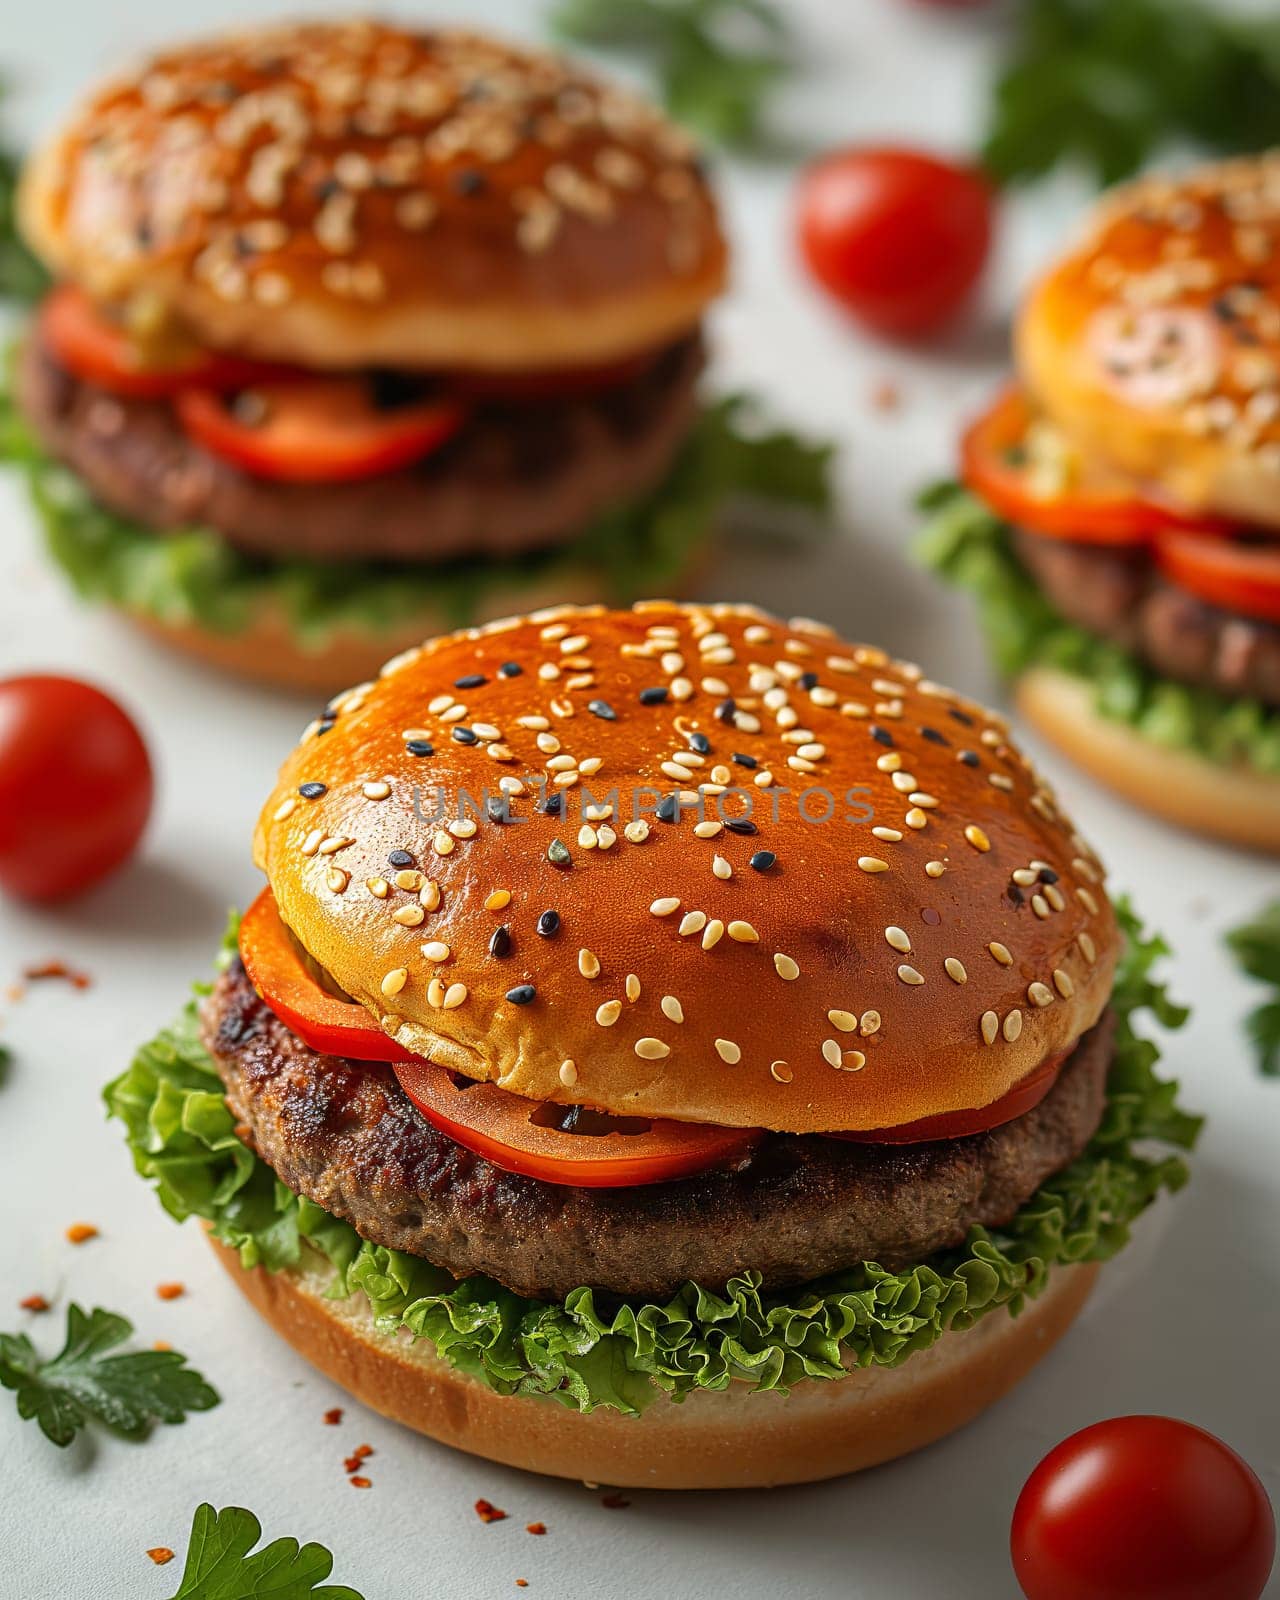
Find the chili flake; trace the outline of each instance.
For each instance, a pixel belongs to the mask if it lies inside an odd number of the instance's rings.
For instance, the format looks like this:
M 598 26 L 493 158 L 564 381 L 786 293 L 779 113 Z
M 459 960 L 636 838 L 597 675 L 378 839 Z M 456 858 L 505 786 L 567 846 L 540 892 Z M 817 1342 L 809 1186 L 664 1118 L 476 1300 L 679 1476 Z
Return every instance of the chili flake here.
M 185 1294 L 185 1284 L 176 1281 L 157 1284 L 156 1293 L 161 1300 L 170 1301 L 179 1298 Z
M 486 1499 L 480 1498 L 475 1502 L 474 1510 L 482 1522 L 489 1524 L 507 1519 L 507 1513 L 494 1505 Z
M 32 1313 L 41 1313 L 50 1310 L 50 1304 L 44 1296 L 39 1294 L 32 1294 L 19 1301 L 19 1308 Z
M 154 1564 L 159 1566 L 166 1564 L 174 1559 L 174 1551 L 167 1547 L 154 1547 L 145 1552 Z
M 82 1222 L 73 1224 L 66 1229 L 66 1238 L 72 1245 L 80 1245 L 99 1236 L 99 1229 L 91 1224 Z

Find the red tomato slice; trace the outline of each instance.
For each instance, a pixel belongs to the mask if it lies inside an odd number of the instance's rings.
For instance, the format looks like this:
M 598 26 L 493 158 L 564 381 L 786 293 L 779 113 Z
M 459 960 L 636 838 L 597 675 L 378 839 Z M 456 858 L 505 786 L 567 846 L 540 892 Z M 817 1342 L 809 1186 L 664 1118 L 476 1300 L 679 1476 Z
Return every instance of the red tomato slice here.
M 121 396 L 142 399 L 165 399 L 194 384 L 214 391 L 244 387 L 262 377 L 279 376 L 281 368 L 194 347 L 166 365 L 148 359 L 147 353 L 127 332 L 96 308 L 87 295 L 77 288 L 65 285 L 54 288 L 45 298 L 37 315 L 41 338 L 60 364 L 78 378 Z
M 890 1128 L 834 1133 L 832 1137 L 858 1142 L 901 1144 L 953 1139 L 986 1131 L 1013 1120 L 1034 1108 L 1048 1093 L 1056 1081 L 1063 1064 L 1071 1052 L 1069 1050 L 1048 1059 L 1001 1098 L 984 1107 L 940 1114 Z
M 380 475 L 402 469 L 432 452 L 455 434 L 467 415 L 462 405 L 433 399 L 384 411 L 374 406 L 369 383 L 363 377 L 306 377 L 297 380 L 255 385 L 230 401 L 210 389 L 186 389 L 174 398 L 179 417 L 188 434 L 213 454 L 256 476 L 287 482 L 342 482 Z
M 1170 530 L 1193 528 L 1201 532 L 1230 532 L 1235 526 L 1220 519 L 1188 514 L 1136 494 L 1121 481 L 1097 472 L 1052 499 L 1036 494 L 1030 482 L 1025 457 L 1025 440 L 1034 416 L 1026 397 L 1017 387 L 1008 389 L 965 433 L 961 447 L 961 475 L 967 486 L 1003 518 L 1028 530 L 1077 542 L 1123 545 L 1143 544 Z
M 1280 624 L 1280 543 L 1250 544 L 1188 534 L 1170 534 L 1157 543 L 1154 556 L 1160 569 L 1175 585 L 1221 609 Z
M 397 1062 L 393 1070 L 405 1092 L 431 1124 L 501 1169 L 561 1185 L 577 1187 L 630 1187 L 669 1181 L 740 1161 L 763 1136 L 763 1131 L 635 1117 L 618 1117 L 581 1107 L 530 1101 L 489 1084 L 476 1083 L 423 1061 Z
M 448 375 L 448 390 L 467 399 L 521 402 L 592 395 L 623 386 L 641 377 L 657 360 L 656 352 L 649 351 L 608 365 L 572 368 L 505 372 L 458 371 Z
M 356 1060 L 394 1061 L 406 1058 L 406 1051 L 376 1025 L 363 1005 L 332 995 L 308 967 L 297 944 L 280 917 L 272 891 L 268 888 L 259 895 L 242 919 L 239 937 L 239 952 L 254 988 L 278 1017 L 305 1043 L 319 1052 Z

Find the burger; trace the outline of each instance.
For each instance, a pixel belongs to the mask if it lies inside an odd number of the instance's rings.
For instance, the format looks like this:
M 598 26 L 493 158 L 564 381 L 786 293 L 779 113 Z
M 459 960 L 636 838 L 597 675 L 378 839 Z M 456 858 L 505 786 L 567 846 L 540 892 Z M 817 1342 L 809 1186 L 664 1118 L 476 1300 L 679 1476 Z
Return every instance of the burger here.
M 977 595 L 999 667 L 1014 679 L 1022 715 L 1100 780 L 1161 817 L 1239 844 L 1280 853 L 1280 153 L 1138 182 L 1105 199 L 1080 245 L 1049 271 L 1029 295 L 1016 325 L 1017 381 L 966 434 L 961 453 L 961 484 L 940 486 L 925 497 L 936 518 L 923 546 L 926 559 Z
M 1179 1021 L 1150 967 L 1161 950 L 1107 894 L 1101 866 L 997 718 L 874 648 L 848 646 L 825 627 L 743 608 L 654 602 L 626 611 L 567 607 L 446 636 L 408 652 L 308 726 L 260 814 L 253 854 L 268 883 L 231 936 L 215 983 L 105 1093 L 170 1215 L 199 1217 L 245 1296 L 302 1355 L 368 1405 L 435 1438 L 498 1461 L 576 1479 L 671 1488 L 769 1485 L 837 1475 L 913 1450 L 963 1424 L 1016 1383 L 1065 1331 L 1137 1215 L 1185 1175 L 1176 1152 L 1196 1131 L 1151 1067 L 1158 1051 L 1134 1029 L 1139 1008 Z
M 701 403 L 702 315 L 725 283 L 726 249 L 706 176 L 687 137 L 648 104 L 558 58 L 469 33 L 357 22 L 262 28 L 172 50 L 95 93 L 26 167 L 18 202 L 23 230 L 56 279 L 22 345 L 0 438 L 26 472 L 55 557 L 82 593 L 115 602 L 150 631 L 234 671 L 326 692 L 373 673 L 388 655 L 432 632 L 564 598 L 626 598 L 680 584 L 701 559 L 718 509 L 739 488 L 820 504 L 826 453 L 762 431 L 740 402 Z

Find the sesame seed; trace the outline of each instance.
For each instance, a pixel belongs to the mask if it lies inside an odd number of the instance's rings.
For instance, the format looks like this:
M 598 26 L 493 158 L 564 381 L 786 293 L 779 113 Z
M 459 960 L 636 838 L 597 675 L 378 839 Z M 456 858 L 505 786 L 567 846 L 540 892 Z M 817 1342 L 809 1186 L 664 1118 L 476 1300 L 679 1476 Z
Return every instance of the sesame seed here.
M 967 980 L 967 972 L 960 960 L 954 957 L 947 957 L 944 962 L 944 968 L 949 977 L 958 984 L 964 984 Z
M 501 960 L 510 954 L 512 947 L 512 942 L 509 930 L 504 924 L 494 930 L 489 940 L 488 949 L 490 955 Z
M 882 1023 L 881 1014 L 872 1008 L 864 1012 L 859 1020 L 859 1032 L 861 1036 L 866 1037 L 872 1036 L 880 1030 Z
M 999 1016 L 994 1010 L 987 1010 L 982 1016 L 980 1025 L 982 1037 L 985 1043 L 989 1045 L 994 1043 L 999 1031 Z
M 682 1005 L 678 998 L 672 995 L 664 995 L 661 1000 L 660 1004 L 663 1014 L 671 1021 L 678 1024 L 684 1022 L 684 1015 Z
M 862 872 L 870 874 L 878 874 L 889 870 L 889 864 L 880 858 L 871 856 L 860 856 L 857 861 L 857 865 Z
M 279 805 L 274 814 L 274 821 L 284 821 L 296 810 L 297 801 L 295 796 L 289 796 Z
M 626 997 L 630 1003 L 634 1003 L 639 999 L 641 992 L 641 984 L 637 975 L 632 973 L 627 975 L 624 986 Z
M 867 1064 L 865 1054 L 855 1049 L 840 1052 L 840 1060 L 830 1063 L 841 1070 L 850 1071 L 859 1071 Z
M 638 819 L 626 825 L 623 832 L 630 842 L 638 844 L 645 842 L 649 837 L 650 831 L 649 824 L 642 819 Z
M 423 956 L 428 960 L 434 962 L 444 962 L 450 959 L 451 951 L 449 945 L 441 941 L 432 941 L 425 944 L 421 947 Z
M 1015 1042 L 1020 1037 L 1023 1026 L 1023 1016 L 1021 1010 L 1015 1009 L 1006 1014 L 1003 1025 L 1003 1035 L 1007 1042 Z
M 505 998 L 513 1004 L 522 1006 L 529 1004 L 535 999 L 536 990 L 534 985 L 525 983 L 514 987 L 507 991 Z
M 843 1053 L 842 1048 L 838 1040 L 832 1038 L 824 1041 L 821 1047 L 821 1053 L 829 1065 L 837 1068 L 841 1066 Z
M 755 943 L 759 941 L 759 936 L 753 925 L 748 922 L 739 920 L 729 922 L 727 931 L 732 940 L 743 943 Z
M 642 1037 L 635 1042 L 634 1049 L 635 1054 L 642 1059 L 649 1060 L 658 1060 L 666 1058 L 670 1053 L 670 1047 L 661 1040 L 651 1037 Z
M 733 875 L 733 870 L 729 861 L 718 853 L 713 859 L 712 868 L 714 875 L 723 880 L 729 880 Z
M 550 843 L 547 850 L 547 857 L 550 862 L 559 867 L 569 866 L 572 860 L 569 850 L 559 838 L 555 838 Z
M 660 897 L 652 902 L 649 908 L 651 913 L 658 917 L 666 917 L 678 910 L 681 902 L 677 897 Z
M 1087 962 L 1091 965 L 1096 961 L 1096 946 L 1091 936 L 1086 932 L 1081 932 L 1077 938 L 1078 945 Z
M 974 824 L 969 824 L 964 830 L 964 836 L 967 842 L 981 853 L 989 852 L 991 846 L 989 838 L 981 828 Z
M 1043 982 L 1035 981 L 1029 985 L 1027 993 L 1031 1003 L 1040 1008 L 1046 1007 L 1054 1002 L 1055 997 L 1053 992 Z
M 773 960 L 778 975 L 785 980 L 792 981 L 798 978 L 800 970 L 798 964 L 789 956 L 782 953 L 775 953 Z
M 934 860 L 925 863 L 925 871 L 927 876 L 931 878 L 940 878 L 946 871 L 945 865 L 942 861 Z
M 1048 918 L 1051 914 L 1049 905 L 1042 894 L 1038 893 L 1031 897 L 1032 910 L 1037 917 L 1043 920 Z
M 461 1005 L 468 997 L 468 989 L 462 982 L 455 982 L 449 986 L 445 993 L 442 1004 L 444 1009 L 454 1009 Z
M 387 997 L 393 997 L 401 992 L 405 987 L 408 980 L 408 970 L 403 968 L 389 970 L 383 977 L 380 986 L 382 994 Z
M 668 697 L 668 689 L 664 686 L 656 686 L 641 690 L 639 696 L 640 704 L 651 706 L 664 703 Z
M 778 1082 L 784 1084 L 792 1082 L 794 1074 L 788 1063 L 782 1060 L 771 1062 L 770 1069 L 771 1076 Z
M 907 933 L 899 927 L 891 925 L 884 929 L 884 937 L 891 947 L 903 954 L 911 953 L 911 940 Z
M 537 933 L 543 937 L 553 937 L 559 932 L 561 925 L 561 919 L 559 913 L 553 910 L 546 910 L 539 916 L 536 926 Z
M 1055 968 L 1052 975 L 1055 987 L 1064 999 L 1071 999 L 1074 994 L 1074 982 L 1062 968 Z
M 429 741 L 422 739 L 412 739 L 405 742 L 405 749 L 408 754 L 415 757 L 431 757 L 434 753 L 434 748 Z
M 522 675 L 523 669 L 517 662 L 509 661 L 502 664 L 498 670 L 501 677 L 508 679 Z
M 886 842 L 900 842 L 904 836 L 900 830 L 884 826 L 875 826 L 871 831 L 874 837 Z
M 758 832 L 757 824 L 745 817 L 736 817 L 726 820 L 726 827 L 729 831 L 739 835 L 748 836 L 755 836 Z
M 617 721 L 617 714 L 610 704 L 602 699 L 594 699 L 588 702 L 587 709 L 594 715 L 602 720 Z
M 905 964 L 898 966 L 897 973 L 900 980 L 909 985 L 919 985 L 925 982 L 924 977 L 912 966 Z
M 856 1017 L 850 1012 L 843 1010 L 830 1010 L 827 1014 L 829 1020 L 834 1027 L 843 1032 L 854 1032 L 858 1025 Z
M 393 920 L 400 925 L 411 927 L 420 925 L 425 919 L 425 910 L 419 905 L 402 906 L 393 913 Z
M 573 1060 L 567 1059 L 561 1063 L 558 1074 L 561 1084 L 568 1088 L 575 1086 L 578 1080 L 578 1069 Z
M 506 908 L 510 904 L 512 896 L 510 891 L 505 889 L 497 889 L 490 892 L 484 903 L 485 909 L 491 912 L 499 911 Z
M 389 894 L 390 886 L 385 879 L 375 877 L 366 880 L 366 886 L 375 897 L 383 900 Z
M 594 979 L 599 976 L 601 969 L 601 963 L 593 951 L 584 947 L 578 952 L 578 969 L 583 978 Z
M 725 924 L 719 919 L 711 919 L 706 925 L 702 935 L 701 943 L 703 950 L 708 951 L 712 949 L 719 943 L 725 932 Z
M 327 786 L 322 782 L 309 781 L 299 785 L 298 790 L 299 795 L 306 799 L 311 800 L 322 797 L 327 791 Z
M 350 876 L 344 870 L 331 865 L 326 872 L 326 885 L 334 893 L 343 893 L 350 882 Z
M 413 867 L 415 863 L 413 855 L 408 851 L 400 849 L 390 851 L 387 858 L 389 865 L 395 868 L 406 868 Z

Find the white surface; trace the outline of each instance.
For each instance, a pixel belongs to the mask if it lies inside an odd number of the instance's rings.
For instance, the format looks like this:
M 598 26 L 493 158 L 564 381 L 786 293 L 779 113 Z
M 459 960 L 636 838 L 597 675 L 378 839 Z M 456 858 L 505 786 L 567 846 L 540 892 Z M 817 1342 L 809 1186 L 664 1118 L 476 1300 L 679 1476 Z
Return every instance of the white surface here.
M 43 1348 L 57 1337 L 66 1297 L 126 1311 L 143 1339 L 168 1338 L 221 1388 L 224 1405 L 134 1447 L 97 1435 L 55 1453 L 0 1395 L 4 1457 L 0 1592 L 17 1600 L 168 1596 L 180 1566 L 154 1570 L 142 1552 L 161 1543 L 181 1551 L 198 1501 L 250 1506 L 267 1532 L 323 1540 L 338 1555 L 336 1575 L 371 1599 L 508 1595 L 522 1575 L 532 1597 L 765 1596 L 999 1600 L 1016 1595 L 1005 1552 L 1009 1512 L 1026 1472 L 1057 1439 L 1096 1418 L 1141 1410 L 1183 1415 L 1227 1437 L 1280 1496 L 1275 1370 L 1280 1340 L 1280 1086 L 1256 1078 L 1238 1028 L 1251 994 L 1225 962 L 1219 935 L 1280 886 L 1276 866 L 1193 841 L 1118 805 L 1044 753 L 1078 815 L 1148 919 L 1176 940 L 1176 993 L 1196 1002 L 1195 1019 L 1166 1052 L 1190 1103 L 1211 1113 L 1192 1188 L 1112 1278 L 1110 1292 L 1021 1390 L 963 1434 L 915 1458 L 851 1481 L 766 1494 L 632 1495 L 629 1510 L 603 1510 L 595 1492 L 499 1469 L 426 1443 L 350 1404 L 340 1430 L 321 1425 L 323 1410 L 346 1401 L 269 1333 L 231 1290 L 191 1227 L 176 1228 L 132 1173 L 117 1126 L 104 1124 L 97 1092 L 206 971 L 227 907 L 255 890 L 247 843 L 256 808 L 309 708 L 213 678 L 157 652 L 109 616 L 77 609 L 38 551 L 30 517 L 11 485 L 0 483 L 0 671 L 47 669 L 86 674 L 113 689 L 139 714 L 159 763 L 161 796 L 143 859 L 109 887 L 55 915 L 0 907 L 0 986 L 40 956 L 84 965 L 96 981 L 87 993 L 41 984 L 17 1005 L 0 998 L 0 1031 L 18 1058 L 0 1106 L 6 1136 L 0 1174 L 0 1326 L 19 1326 L 18 1297 L 39 1290 L 60 1304 L 31 1328 Z M 811 614 L 926 663 L 932 675 L 995 699 L 966 604 L 905 564 L 911 488 L 949 463 L 956 422 L 998 375 L 1005 342 L 999 314 L 940 348 L 905 355 L 861 340 L 808 290 L 788 254 L 788 171 L 735 167 L 724 185 L 739 250 L 736 292 L 717 320 L 719 380 L 764 390 L 780 413 L 840 439 L 845 535 L 817 560 L 735 559 L 719 572 L 716 594 Z M 795 127 L 821 143 L 896 137 L 963 149 L 977 130 L 993 24 L 884 0 L 811 4 L 794 8 L 814 61 L 788 106 Z M 85 81 L 171 26 L 176 11 L 159 0 L 42 0 L 4 33 L 4 65 L 26 90 L 13 107 L 23 137 L 46 127 Z M 1076 195 L 1066 185 L 1011 208 L 992 304 L 1004 311 L 1018 282 L 1068 225 Z M 256 0 L 188 0 L 184 28 L 262 13 Z M 533 30 L 534 7 L 490 0 L 454 12 Z M 375 1446 L 369 1493 L 347 1486 L 341 1458 L 363 1440 Z M 901 410 L 878 414 L 868 396 L 885 377 L 901 385 Z M 62 1233 L 77 1218 L 98 1223 L 103 1237 L 76 1251 Z M 483 1527 L 470 1508 L 481 1494 L 508 1510 L 508 1522 Z M 153 1286 L 182 1279 L 186 1298 L 161 1304 Z M 523 1524 L 541 1519 L 549 1535 L 530 1539 Z

